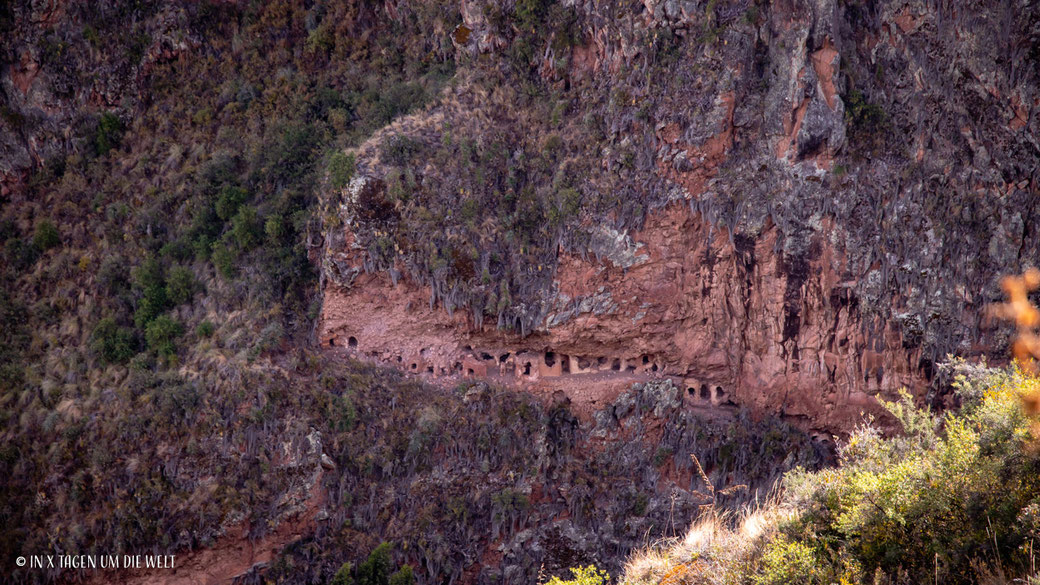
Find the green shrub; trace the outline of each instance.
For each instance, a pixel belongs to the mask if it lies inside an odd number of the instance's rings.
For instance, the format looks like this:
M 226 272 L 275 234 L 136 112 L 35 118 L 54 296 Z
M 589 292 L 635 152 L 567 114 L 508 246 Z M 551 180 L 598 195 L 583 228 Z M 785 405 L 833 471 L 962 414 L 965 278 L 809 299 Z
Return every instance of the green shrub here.
M 768 543 L 762 558 L 763 567 L 760 573 L 755 575 L 753 581 L 755 585 L 814 585 L 825 582 L 821 580 L 819 560 L 815 556 L 814 550 L 805 544 L 798 542 L 793 542 L 783 537 L 779 537 Z
M 906 392 L 898 403 L 881 402 L 903 428 L 904 435 L 887 438 L 869 424 L 856 430 L 839 452 L 841 466 L 812 474 L 793 472 L 787 477 L 789 504 L 805 513 L 784 530 L 795 542 L 819 549 L 819 558 L 832 559 L 831 575 L 879 572 L 894 578 L 904 574 L 913 582 L 968 583 L 975 582 L 987 566 L 1024 575 L 1031 561 L 1023 546 L 1037 536 L 1023 514 L 1030 505 L 1040 503 L 1040 454 L 1025 449 L 1031 435 L 1018 395 L 1040 392 L 1040 379 L 1014 371 L 976 369 L 959 375 L 956 384 L 963 403 L 962 410 L 939 417 L 916 406 Z M 797 561 L 805 551 L 792 545 L 777 553 L 776 566 Z
M 117 116 L 109 112 L 105 112 L 99 118 L 94 137 L 94 147 L 97 155 L 102 156 L 106 154 L 112 149 L 117 147 L 122 137 L 123 129 L 123 124 Z
M 227 221 L 231 219 L 248 197 L 248 192 L 244 189 L 238 186 L 226 185 L 220 191 L 214 206 L 215 214 L 222 220 Z
M 135 272 L 135 286 L 140 292 L 134 319 L 137 326 L 142 327 L 170 307 L 170 303 L 161 264 L 155 257 L 149 257 Z
M 580 209 L 582 197 L 580 192 L 576 189 L 572 188 L 565 188 L 560 190 L 559 194 L 560 206 L 563 215 L 567 218 L 575 217 Z
M 209 338 L 214 334 L 215 330 L 215 326 L 212 322 L 208 321 L 203 321 L 197 326 L 196 331 L 197 336 L 201 338 Z
M 391 567 L 391 546 L 388 542 L 383 542 L 372 551 L 367 560 L 358 566 L 357 575 L 357 585 L 389 585 L 389 578 Z
M 327 114 L 327 118 L 334 131 L 338 133 L 345 133 L 347 130 L 351 122 L 351 114 L 346 109 L 339 107 L 330 108 Z
M 346 562 L 338 569 L 330 583 L 330 585 L 353 585 L 354 581 L 351 575 L 352 571 L 352 563 Z
M 149 348 L 155 351 L 161 356 L 168 357 L 175 355 L 177 351 L 175 340 L 183 334 L 183 325 L 170 317 L 165 315 L 160 315 L 151 321 L 145 328 L 145 338 Z
M 236 256 L 234 252 L 225 244 L 221 242 L 214 242 L 212 245 L 211 259 L 215 267 L 222 276 L 227 279 L 234 278 L 236 271 L 236 265 L 235 267 Z
M 859 127 L 876 127 L 882 124 L 886 121 L 886 116 L 884 111 L 879 105 L 872 103 L 858 90 L 853 88 L 843 97 L 846 105 L 845 115 L 852 125 Z
M 197 259 L 204 259 L 209 257 L 209 245 L 218 238 L 223 231 L 226 223 L 217 213 L 215 204 L 211 204 L 203 198 L 195 202 L 197 206 L 192 216 L 190 228 L 180 237 L 190 243 Z M 223 205 L 233 206 L 234 210 L 229 211 L 232 217 L 237 210 L 237 204 L 230 205 L 230 200 Z
M 515 5 L 515 14 L 517 26 L 523 31 L 534 32 L 543 21 L 549 6 L 553 3 L 553 0 L 518 0 Z
M 558 3 L 550 8 L 547 20 L 552 28 L 552 48 L 560 57 L 569 54 L 570 49 L 583 43 L 583 31 L 578 21 L 577 12 L 572 8 L 566 8 Z M 664 30 L 671 30 L 666 27 Z
M 57 228 L 51 221 L 44 219 L 37 224 L 32 240 L 33 245 L 41 251 L 60 245 L 61 241 Z
M 119 326 L 114 318 L 106 317 L 98 322 L 91 335 L 91 348 L 99 356 L 104 363 L 124 363 L 137 353 L 137 343 L 131 329 Z
M 177 266 L 170 270 L 166 282 L 166 294 L 169 300 L 174 306 L 189 302 L 198 290 L 198 284 L 191 270 L 182 266 Z
M 348 185 L 353 176 L 356 166 L 354 155 L 350 155 L 337 151 L 330 156 L 328 167 L 329 181 L 331 187 L 338 190 Z
M 213 110 L 207 107 L 199 110 L 193 114 L 192 119 L 193 123 L 198 126 L 208 124 L 213 118 Z
M 394 84 L 382 91 L 374 90 L 368 91 L 363 94 L 358 105 L 357 112 L 362 119 L 362 125 L 367 128 L 373 128 L 386 125 L 399 115 L 404 114 L 425 103 L 427 97 L 426 92 L 421 84 L 409 82 L 402 82 Z
M 231 236 L 237 245 L 241 250 L 248 250 L 253 248 L 260 242 L 260 238 L 262 231 L 262 225 L 258 217 L 256 209 L 251 206 L 242 206 L 232 219 Z
M 296 123 L 286 126 L 277 142 L 265 152 L 264 159 L 256 180 L 275 185 L 298 185 L 308 178 L 314 166 L 315 150 L 319 144 L 319 137 L 313 125 Z
M 215 243 L 212 237 L 207 234 L 199 234 L 192 242 L 192 248 L 194 252 L 195 259 L 199 261 L 209 260 Z
M 163 289 L 165 282 L 162 264 L 154 257 L 148 257 L 134 272 L 135 286 L 143 291 L 158 291 Z
M 412 567 L 409 564 L 405 564 L 389 578 L 389 585 L 415 585 L 415 579 Z
M 163 245 L 160 250 L 159 255 L 164 258 L 182 262 L 188 260 L 194 256 L 194 250 L 190 243 L 184 238 L 178 238 Z
M 269 216 L 264 223 L 264 231 L 269 241 L 273 243 L 278 243 L 287 233 L 284 217 L 280 214 L 274 213 Z
M 310 53 L 314 53 L 327 54 L 334 45 L 334 36 L 325 23 L 323 23 L 309 33 L 305 46 L 306 50 Z

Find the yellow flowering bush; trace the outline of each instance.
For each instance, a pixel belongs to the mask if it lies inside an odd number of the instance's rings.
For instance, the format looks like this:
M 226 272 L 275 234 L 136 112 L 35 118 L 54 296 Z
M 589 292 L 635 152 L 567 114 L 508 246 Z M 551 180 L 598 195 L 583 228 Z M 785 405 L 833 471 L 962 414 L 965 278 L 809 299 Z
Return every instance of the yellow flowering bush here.
M 787 478 L 789 504 L 802 511 L 765 549 L 759 583 L 779 582 L 768 575 L 783 575 L 813 566 L 821 575 L 803 570 L 793 583 L 838 582 L 852 573 L 856 582 L 883 576 L 882 582 L 921 582 L 974 583 L 984 574 L 1026 574 L 1030 569 L 1029 544 L 1037 534 L 1032 512 L 1040 508 L 1040 456 L 1028 448 L 1032 438 L 1021 395 L 1040 391 L 1040 378 L 1016 368 L 996 369 L 954 361 L 946 366 L 953 373 L 962 408 L 939 417 L 916 405 L 906 392 L 895 402 L 881 402 L 903 427 L 902 435 L 886 438 L 871 424 L 857 429 L 839 452 L 841 466 L 816 473 L 793 472 Z
M 569 580 L 564 580 L 554 575 L 545 585 L 606 585 L 610 579 L 610 575 L 604 570 L 599 569 L 593 564 L 583 567 L 574 567 L 570 568 L 573 578 Z

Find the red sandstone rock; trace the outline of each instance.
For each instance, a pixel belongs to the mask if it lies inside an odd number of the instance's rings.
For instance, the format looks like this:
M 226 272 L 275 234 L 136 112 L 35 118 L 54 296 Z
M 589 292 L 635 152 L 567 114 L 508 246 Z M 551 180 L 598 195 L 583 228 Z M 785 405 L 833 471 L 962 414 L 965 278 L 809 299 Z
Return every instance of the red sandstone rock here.
M 357 338 L 357 351 L 395 365 L 400 355 L 408 371 L 410 355 L 426 359 L 410 371 L 422 372 L 427 363 L 442 371 L 457 371 L 503 383 L 522 385 L 547 395 L 562 389 L 581 413 L 603 405 L 634 381 L 667 375 L 699 394 L 702 383 L 709 391 L 708 401 L 715 405 L 731 401 L 760 413 L 782 413 L 806 418 L 812 427 L 833 432 L 845 431 L 860 420 L 862 411 L 881 413 L 873 395 L 892 395 L 903 385 L 922 392 L 927 382 L 918 368 L 918 349 L 904 349 L 898 332 L 888 326 L 873 337 L 861 335 L 860 316 L 839 300 L 847 285 L 834 267 L 842 265 L 824 236 L 819 239 L 820 254 L 811 262 L 796 307 L 801 326 L 790 336 L 785 335 L 785 317 L 791 309 L 784 298 L 789 278 L 775 249 L 776 228 L 768 226 L 749 250 L 737 251 L 725 230 L 711 228 L 684 205 L 674 205 L 651 215 L 643 231 L 633 236 L 649 259 L 625 270 L 563 254 L 556 278 L 560 290 L 573 299 L 606 290 L 618 308 L 609 314 L 583 313 L 564 323 L 525 338 L 487 326 L 476 330 L 465 315 L 428 307 L 429 291 L 405 279 L 394 287 L 385 274 L 361 274 L 351 288 L 328 288 L 320 323 L 321 340 Z

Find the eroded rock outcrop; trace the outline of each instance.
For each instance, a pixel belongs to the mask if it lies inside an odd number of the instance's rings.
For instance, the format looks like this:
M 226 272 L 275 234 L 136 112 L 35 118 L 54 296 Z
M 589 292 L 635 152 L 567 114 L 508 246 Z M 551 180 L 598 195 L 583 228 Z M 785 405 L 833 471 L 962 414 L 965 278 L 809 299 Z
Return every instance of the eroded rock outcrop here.
M 645 229 L 632 237 L 644 253 L 642 260 L 628 267 L 565 255 L 556 276 L 552 306 L 541 329 L 525 338 L 489 327 L 475 328 L 466 313 L 450 314 L 429 304 L 429 292 L 405 280 L 394 286 L 384 274 L 362 274 L 347 288 L 327 288 L 320 327 L 323 345 L 344 347 L 412 372 L 434 376 L 486 377 L 543 390 L 565 390 L 578 403 L 593 407 L 608 402 L 629 383 L 649 377 L 671 377 L 697 396 L 706 388 L 713 404 L 729 401 L 764 412 L 806 417 L 813 426 L 833 430 L 845 428 L 877 405 L 870 397 L 906 386 L 921 392 L 927 384 L 919 348 L 905 348 L 901 333 L 883 320 L 868 322 L 858 309 L 852 282 L 842 280 L 844 255 L 822 236 L 814 244 L 815 254 L 805 265 L 791 267 L 774 251 L 778 228 L 768 224 L 756 240 L 743 236 L 731 242 L 726 230 L 714 230 L 684 205 L 674 205 L 651 217 Z
M 483 92 L 475 78 L 458 84 L 426 110 L 387 127 L 355 151 L 360 181 L 373 186 L 388 178 L 397 195 L 380 198 L 384 217 L 353 222 L 355 203 L 330 193 L 342 221 L 326 225 L 320 341 L 434 376 L 486 376 L 539 389 L 570 392 L 579 403 L 597 407 L 618 393 L 630 363 L 639 377 L 668 376 L 694 388 L 723 388 L 728 400 L 755 410 L 804 417 L 808 425 L 830 430 L 848 429 L 864 412 L 878 412 L 874 396 L 890 396 L 903 386 L 924 397 L 936 362 L 948 353 L 1001 355 L 1004 334 L 983 323 L 983 308 L 998 297 L 998 275 L 1017 270 L 1035 256 L 1038 146 L 1025 128 L 1035 127 L 1036 71 L 1020 64 L 1009 67 L 968 29 L 1011 21 L 1010 39 L 1036 39 L 1035 15 L 1007 6 L 999 16 L 980 4 L 953 8 L 943 3 L 887 4 L 865 7 L 821 1 L 752 6 L 746 3 L 650 2 L 634 13 L 592 2 L 575 5 L 581 41 L 567 51 L 550 40 L 537 73 L 564 93 L 569 82 L 581 87 L 581 100 L 570 107 L 607 127 L 601 143 L 590 149 L 577 125 L 563 125 L 558 137 L 538 138 L 542 122 L 524 118 L 522 105 L 510 112 L 508 94 Z M 409 225 L 411 208 L 470 198 L 468 184 L 444 164 L 388 160 L 391 142 L 406 137 L 426 152 L 460 134 L 488 149 L 519 123 L 530 136 L 513 138 L 512 169 L 531 143 L 565 151 L 558 173 L 578 173 L 582 199 L 604 201 L 602 193 L 626 193 L 615 209 L 579 215 L 536 250 L 516 245 L 517 259 L 506 270 L 496 270 L 495 208 L 484 208 L 484 223 L 464 248 L 466 232 L 447 211 L 442 231 L 424 243 Z M 462 61 L 507 53 L 508 34 L 487 21 L 487 11 L 463 10 L 469 40 L 455 40 Z M 633 200 L 646 212 L 634 225 L 626 218 Z M 644 83 L 626 72 L 625 63 L 660 83 Z M 577 359 L 565 373 L 548 355 Z M 472 270 L 459 249 L 474 257 Z

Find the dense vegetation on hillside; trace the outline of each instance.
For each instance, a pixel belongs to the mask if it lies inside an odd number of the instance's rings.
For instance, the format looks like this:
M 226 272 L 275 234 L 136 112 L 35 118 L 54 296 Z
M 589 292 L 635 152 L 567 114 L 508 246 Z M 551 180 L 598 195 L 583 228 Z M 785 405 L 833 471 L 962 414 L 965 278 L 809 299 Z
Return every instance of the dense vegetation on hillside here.
M 569 3 L 531 0 L 475 6 L 501 45 L 491 52 L 459 50 L 460 5 L 452 2 L 274 2 L 169 4 L 111 1 L 67 4 L 64 13 L 29 22 L 38 2 L 0 3 L 0 34 L 26 37 L 50 87 L 39 109 L 78 103 L 73 124 L 32 168 L 23 192 L 2 200 L 0 242 L 0 558 L 5 564 L 21 554 L 191 551 L 212 545 L 247 520 L 250 538 L 262 537 L 320 480 L 331 501 L 319 529 L 249 579 L 408 585 L 405 562 L 424 580 L 450 583 L 468 570 L 484 581 L 533 578 L 541 562 L 554 571 L 603 552 L 611 563 L 648 534 L 664 534 L 704 504 L 689 493 L 665 493 L 670 480 L 702 489 L 738 479 L 763 484 L 794 463 L 814 467 L 822 455 L 805 434 L 777 420 L 704 421 L 673 406 L 644 426 L 673 387 L 636 388 L 610 410 L 617 420 L 582 430 L 564 404 L 552 407 L 477 384 L 446 390 L 308 350 L 320 300 L 318 250 L 340 225 L 336 205 L 360 170 L 378 170 L 387 187 L 366 205 L 357 230 L 371 270 L 407 270 L 447 306 L 525 333 L 537 322 L 560 250 L 596 255 L 595 226 L 637 227 L 651 208 L 680 197 L 660 175 L 658 126 L 680 121 L 694 143 L 717 132 L 715 95 L 732 91 L 746 98 L 735 115 L 744 125 L 723 183 L 689 206 L 733 234 L 774 220 L 786 230 L 775 250 L 805 265 L 811 228 L 825 215 L 849 218 L 850 247 L 873 276 L 857 284 L 865 314 L 889 301 L 886 290 L 940 292 L 964 306 L 964 282 L 989 280 L 996 266 L 1028 256 L 1037 224 L 1028 132 L 984 140 L 1007 125 L 975 87 L 937 88 L 985 127 L 964 134 L 951 118 L 918 115 L 910 100 L 883 93 L 908 67 L 890 55 L 855 46 L 842 63 L 849 160 L 789 190 L 789 176 L 754 157 L 762 103 L 785 55 L 758 35 L 770 19 L 765 2 L 703 2 L 694 28 L 627 26 L 643 16 L 640 3 L 606 3 L 598 17 L 613 42 L 640 50 L 608 77 L 574 75 L 574 48 L 588 44 L 588 15 Z M 1028 433 L 1007 395 L 1032 381 L 1020 375 L 988 372 L 964 379 L 964 411 L 940 420 L 904 405 L 892 407 L 909 426 L 906 438 L 884 439 L 866 427 L 845 447 L 842 469 L 791 477 L 790 504 L 802 511 L 739 559 L 752 582 L 873 578 L 902 580 L 1027 571 L 1037 512 L 1034 456 L 1020 447 Z M 963 340 L 969 329 L 932 297 L 909 299 L 898 323 L 907 341 L 939 352 Z M 991 18 L 960 25 L 1000 27 L 1009 47 L 1034 54 L 1036 10 L 1017 20 L 1010 4 Z M 930 120 L 941 156 L 918 163 L 897 137 L 919 119 Z M 834 30 L 880 30 L 877 5 L 854 1 Z M 43 119 L 16 112 L 5 92 L 0 122 L 23 142 Z M 990 76 L 1015 89 L 1036 77 L 1035 68 L 1002 66 Z M 414 114 L 436 106 L 467 120 L 426 129 Z M 595 442 L 621 428 L 655 437 L 659 442 Z M 983 242 L 987 250 L 951 267 L 956 278 L 934 267 Z M 998 167 L 965 179 L 940 170 L 992 162 Z M 916 185 L 903 200 L 888 195 L 895 174 Z M 672 152 L 665 170 L 689 171 L 692 163 Z M 920 246 L 921 232 L 947 238 L 935 246 Z M 690 453 L 707 467 L 707 481 L 694 474 Z M 726 62 L 753 73 L 732 82 Z M 517 570 L 483 570 L 484 557 Z M 5 66 L 23 58 L 4 42 Z M 35 572 L 15 578 L 49 581 L 56 573 Z M 966 9 L 939 23 L 945 28 L 973 13 Z M 1000 190 L 1000 197 L 977 197 L 979 186 Z M 714 562 L 715 552 L 680 563 Z M 929 216 L 946 222 L 929 233 Z M 932 56 L 958 53 L 943 44 Z M 334 468 L 320 472 L 323 452 Z
M 429 27 L 453 26 L 453 12 L 431 2 L 394 23 L 381 23 L 368 6 L 303 7 L 287 1 L 244 6 L 198 3 L 178 12 L 181 35 L 205 39 L 195 51 L 152 64 L 139 108 L 84 111 L 71 149 L 36 169 L 25 195 L 4 201 L 0 232 L 4 247 L 0 276 L 0 339 L 3 445 L 0 460 L 1 549 L 6 559 L 34 551 L 90 553 L 188 549 L 210 544 L 234 516 L 275 517 L 277 501 L 297 479 L 268 472 L 276 438 L 296 439 L 311 425 L 350 431 L 355 411 L 350 395 L 366 396 L 381 383 L 353 368 L 324 367 L 322 357 L 291 349 L 309 337 L 317 301 L 317 279 L 307 245 L 318 237 L 313 208 L 329 152 L 357 140 L 404 112 L 423 104 L 453 72 L 449 41 Z M 136 69 L 155 25 L 156 8 L 106 2 L 93 7 L 69 6 L 74 15 L 44 38 L 44 67 L 76 81 L 99 53 L 112 60 L 105 72 Z M 134 22 L 129 35 L 118 32 L 129 18 Z M 351 35 L 335 27 L 351 25 Z
M 119 3 L 100 3 L 95 11 L 73 5 L 68 22 L 44 35 L 46 66 L 72 82 L 102 60 L 105 76 L 140 74 L 142 99 L 83 113 L 70 149 L 35 169 L 24 194 L 2 202 L 0 300 L 0 477 L 0 557 L 45 552 L 82 554 L 190 551 L 214 545 L 244 522 L 252 539 L 261 538 L 298 507 L 316 480 L 328 494 L 327 515 L 314 535 L 250 578 L 322 583 L 349 576 L 361 582 L 366 555 L 379 550 L 373 565 L 386 565 L 382 540 L 394 541 L 393 556 L 427 580 L 454 580 L 485 552 L 487 535 L 552 545 L 506 551 L 505 561 L 533 578 L 539 566 L 563 570 L 575 556 L 609 548 L 608 564 L 641 539 L 693 513 L 698 502 L 653 493 L 674 455 L 683 474 L 688 450 L 712 466 L 712 482 L 738 477 L 761 485 L 795 462 L 814 466 L 822 455 L 803 433 L 778 421 L 703 421 L 668 404 L 662 444 L 625 443 L 625 466 L 603 452 L 592 467 L 576 443 L 589 439 L 570 412 L 481 386 L 444 390 L 306 349 L 320 299 L 314 252 L 322 237 L 317 193 L 347 185 L 355 168 L 341 150 L 427 103 L 452 80 L 456 65 L 447 32 L 461 21 L 455 5 L 422 2 L 387 21 L 381 8 L 362 3 L 302 5 L 280 1 L 238 5 L 198 3 L 177 11 L 175 26 L 198 46 L 167 59 L 145 56 L 158 11 Z M 523 24 L 517 35 L 537 35 L 535 23 L 558 12 L 523 2 L 501 18 Z M 658 408 L 650 391 L 636 395 L 623 415 L 637 419 Z M 419 152 L 401 140 L 387 150 L 388 160 L 407 161 Z M 524 165 L 547 181 L 554 160 L 548 154 Z M 531 104 L 544 104 L 544 85 L 530 76 Z M 13 573 L 20 580 L 50 581 L 58 572 Z M 610 546 L 574 539 L 593 530 L 612 540 Z M 540 230 L 545 213 L 512 217 Z M 481 156 L 463 138 L 442 147 Z M 574 518 L 565 534 L 549 520 L 561 513 Z M 499 578 L 504 565 L 477 569 L 482 580 Z M 336 469 L 319 474 L 321 454 L 328 454 Z M 115 22 L 135 21 L 129 34 L 117 34 Z M 530 234 L 508 245 L 531 244 Z M 573 216 L 574 194 L 564 202 Z
M 736 522 L 736 530 L 709 518 L 697 523 L 683 542 L 631 560 L 623 583 L 745 583 L 757 585 L 855 583 L 909 584 L 926 583 L 984 583 L 1035 582 L 1038 578 L 1034 548 L 1040 529 L 1040 456 L 1022 400 L 1040 393 L 1040 378 L 1014 369 L 994 369 L 958 362 L 947 363 L 963 407 L 942 417 L 914 405 L 909 397 L 886 406 L 902 425 L 904 433 L 887 439 L 870 423 L 856 430 L 839 450 L 839 466 L 812 473 L 793 471 L 786 475 L 784 498 Z

